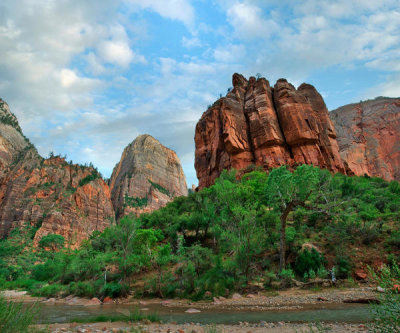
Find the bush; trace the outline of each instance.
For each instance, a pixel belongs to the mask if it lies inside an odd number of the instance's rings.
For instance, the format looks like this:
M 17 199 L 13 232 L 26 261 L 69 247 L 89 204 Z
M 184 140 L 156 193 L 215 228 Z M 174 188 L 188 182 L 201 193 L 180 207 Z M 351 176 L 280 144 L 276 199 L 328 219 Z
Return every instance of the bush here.
M 267 290 L 268 289 L 272 287 L 272 282 L 276 281 L 277 280 L 276 275 L 275 273 L 269 271 L 265 273 L 264 278 L 264 286 Z
M 400 231 L 395 231 L 389 238 L 384 244 L 390 247 L 400 249 Z
M 92 181 L 97 179 L 100 178 L 100 174 L 95 170 L 93 170 L 91 174 L 85 177 L 79 181 L 79 186 L 83 186 L 87 184 Z
M 281 280 L 281 285 L 283 288 L 287 288 L 291 286 L 292 286 L 292 281 L 295 277 L 294 271 L 290 268 L 286 269 L 284 269 L 279 273 L 279 277 Z
M 340 256 L 336 256 L 335 261 L 335 265 L 336 277 L 340 279 L 344 279 L 350 276 L 352 265 L 350 258 L 346 256 L 338 255 Z
M 91 298 L 95 296 L 96 292 L 94 285 L 90 282 L 84 282 L 80 281 L 76 283 L 72 282 L 69 286 L 69 293 L 80 297 L 86 297 Z
M 127 294 L 128 290 L 129 289 L 127 285 L 114 282 L 110 283 L 107 283 L 101 290 L 101 294 L 104 296 L 108 296 L 114 298 L 122 296 Z
M 58 284 L 52 284 L 44 286 L 43 287 L 37 290 L 32 292 L 32 295 L 36 296 L 45 297 L 53 297 L 60 296 L 60 294 L 64 294 L 67 290 L 67 286 L 62 285 Z
M 303 277 L 306 272 L 308 275 L 311 269 L 314 273 L 322 268 L 326 261 L 323 255 L 316 251 L 313 247 L 310 252 L 307 248 L 301 252 L 296 259 L 294 268 L 296 272 L 299 276 Z
M 59 273 L 60 268 L 54 261 L 50 260 L 49 259 L 46 263 L 33 266 L 31 273 L 31 277 L 35 280 L 40 281 L 49 281 L 54 279 Z
M 49 234 L 42 237 L 39 242 L 39 246 L 42 248 L 50 248 L 52 252 L 53 251 L 57 251 L 55 250 L 60 249 L 64 246 L 65 242 L 65 238 L 63 236 L 56 234 Z
M 384 288 L 385 292 L 380 298 L 380 304 L 371 305 L 371 309 L 373 322 L 371 326 L 373 332 L 389 333 L 394 332 L 400 332 L 400 295 L 399 290 L 394 288 L 394 285 L 400 285 L 400 268 L 394 261 L 392 267 L 385 266 L 377 275 L 371 268 L 369 271 L 372 278 L 377 284 Z

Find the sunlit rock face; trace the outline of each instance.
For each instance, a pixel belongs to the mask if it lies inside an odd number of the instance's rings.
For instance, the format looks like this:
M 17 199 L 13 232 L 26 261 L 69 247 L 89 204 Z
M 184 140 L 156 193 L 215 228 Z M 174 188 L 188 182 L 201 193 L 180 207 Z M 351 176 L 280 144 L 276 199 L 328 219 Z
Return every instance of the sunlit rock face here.
M 8 105 L 0 98 L 0 237 L 4 238 L 15 228 L 21 226 L 32 226 L 36 232 L 33 237 L 35 245 L 44 236 L 51 233 L 59 234 L 63 236 L 69 246 L 76 247 L 96 230 L 101 231 L 113 221 L 114 215 L 109 188 L 94 168 L 68 163 L 63 158 L 57 157 L 45 159 L 40 156 L 35 148 L 23 135 L 16 118 L 10 111 Z
M 325 104 L 321 96 L 314 87 L 308 84 L 302 84 L 298 89 L 283 79 L 278 80 L 273 89 L 266 79 L 252 77 L 248 80 L 239 74 L 234 74 L 232 79 L 233 89 L 224 97 L 215 102 L 202 116 L 196 126 L 195 139 L 195 166 L 200 188 L 211 186 L 223 170 L 232 168 L 243 170 L 253 165 L 261 167 L 266 170 L 283 165 L 294 166 L 298 164 L 310 164 L 336 172 L 345 172 L 345 168 L 339 153 L 339 149 L 336 139 L 336 133 Z
M 395 180 L 400 181 L 400 99 L 379 97 L 373 100 L 352 104 L 346 105 L 330 112 L 330 116 L 334 124 L 338 134 L 338 142 L 342 159 L 349 174 L 374 176 L 383 178 L 387 180 Z
M 188 194 L 188 190 L 184 173 L 179 160 L 175 152 L 167 148 L 150 135 L 141 135 L 125 148 L 120 161 L 114 168 L 110 181 L 111 195 L 117 218 L 130 214 L 138 215 L 145 212 L 150 212 L 164 206 L 178 196 L 184 196 Z

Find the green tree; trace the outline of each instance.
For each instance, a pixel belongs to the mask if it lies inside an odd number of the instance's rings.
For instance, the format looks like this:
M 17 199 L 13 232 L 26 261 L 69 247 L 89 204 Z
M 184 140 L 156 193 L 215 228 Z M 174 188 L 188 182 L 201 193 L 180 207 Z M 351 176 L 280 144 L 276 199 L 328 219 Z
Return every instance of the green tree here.
M 318 169 L 308 165 L 301 165 L 292 174 L 285 166 L 272 170 L 267 181 L 267 196 L 269 204 L 272 207 L 280 213 L 280 221 L 281 225 L 280 238 L 280 262 L 279 269 L 280 273 L 285 267 L 286 255 L 286 225 L 288 216 L 296 207 L 303 206 L 310 197 L 313 191 L 315 191 L 318 180 Z
M 42 237 L 40 241 L 39 242 L 39 246 L 44 249 L 49 248 L 53 252 L 60 249 L 64 247 L 65 242 L 65 238 L 63 236 L 56 234 L 49 234 L 47 235 Z

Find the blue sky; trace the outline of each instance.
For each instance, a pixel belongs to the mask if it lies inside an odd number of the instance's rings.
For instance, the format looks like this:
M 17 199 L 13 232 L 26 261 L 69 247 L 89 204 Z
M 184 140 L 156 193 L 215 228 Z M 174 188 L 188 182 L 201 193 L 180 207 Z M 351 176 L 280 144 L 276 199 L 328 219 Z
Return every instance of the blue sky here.
M 45 157 L 52 150 L 80 163 L 92 162 L 106 177 L 110 175 L 124 148 L 139 134 L 149 133 L 177 152 L 187 177 L 188 185 L 197 183 L 194 167 L 194 130 L 196 122 L 207 107 L 231 86 L 231 75 L 236 71 L 248 76 L 261 72 L 273 85 L 278 78 L 284 77 L 297 86 L 304 82 L 312 83 L 322 94 L 329 109 L 353 102 L 378 96 L 400 97 L 400 4 L 398 0 L 307 0 L 301 1 L 279 0 L 214 0 L 123 0 L 119 1 L 41 0 L 2 0 L 0 4 L 0 97 L 7 101 L 19 120 L 24 132 Z

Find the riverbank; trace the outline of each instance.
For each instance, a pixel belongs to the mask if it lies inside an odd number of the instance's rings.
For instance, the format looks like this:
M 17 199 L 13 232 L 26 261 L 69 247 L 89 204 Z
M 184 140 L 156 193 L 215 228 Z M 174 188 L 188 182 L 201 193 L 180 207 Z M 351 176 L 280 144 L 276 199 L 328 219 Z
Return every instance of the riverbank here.
M 368 332 L 367 327 L 363 324 L 330 323 L 308 324 L 284 323 L 286 322 L 274 323 L 270 323 L 262 322 L 253 324 L 245 323 L 237 325 L 221 325 L 177 324 L 128 324 L 124 322 L 116 322 L 112 323 L 108 322 L 107 323 L 79 324 L 74 323 L 66 324 L 41 325 L 37 328 L 47 329 L 49 332 L 56 333 L 123 333 L 127 332 L 140 333 L 306 333 L 326 331 L 338 333 L 361 332 Z
M 171 332 L 184 333 L 261 332 L 312 332 L 308 323 L 321 321 L 323 328 L 332 332 L 366 332 L 365 324 L 370 319 L 368 307 L 355 304 L 378 299 L 379 294 L 374 287 L 359 287 L 357 288 L 329 288 L 321 290 L 306 290 L 297 288 L 281 291 L 242 295 L 234 294 L 229 298 L 219 297 L 212 300 L 195 302 L 185 299 L 173 299 L 169 300 L 157 299 L 137 299 L 131 298 L 108 300 L 107 304 L 91 300 L 71 296 L 66 298 L 55 299 L 33 298 L 23 292 L 13 291 L 2 292 L 4 296 L 14 301 L 37 302 L 42 304 L 42 323 L 53 323 L 39 327 L 48 327 L 50 332 L 74 332 L 83 333 L 106 332 Z M 68 323 L 77 318 L 94 318 L 98 315 L 111 315 L 117 313 L 127 315 L 133 310 L 145 314 L 158 313 L 164 323 L 151 323 L 141 324 L 143 330 L 136 330 L 140 325 L 132 323 L 118 322 Z M 216 330 L 211 329 L 210 323 L 217 323 Z
M 46 304 L 65 305 L 88 306 L 93 306 L 105 304 L 131 305 L 140 308 L 155 305 L 161 305 L 165 307 L 179 308 L 194 307 L 198 309 L 248 310 L 253 310 L 257 311 L 265 309 L 295 309 L 307 305 L 329 303 L 367 303 L 378 299 L 379 293 L 374 286 L 363 286 L 362 287 L 344 288 L 329 288 L 314 290 L 308 290 L 297 288 L 292 288 L 287 290 L 279 291 L 262 292 L 257 294 L 242 294 L 235 293 L 230 298 L 220 297 L 215 297 L 211 300 L 194 301 L 187 299 L 138 299 L 133 297 L 112 299 L 108 298 L 102 302 L 97 299 L 89 299 L 72 296 L 61 298 L 54 298 L 32 297 L 24 291 L 5 290 L 0 293 L 9 300 L 20 302 L 37 302 Z

